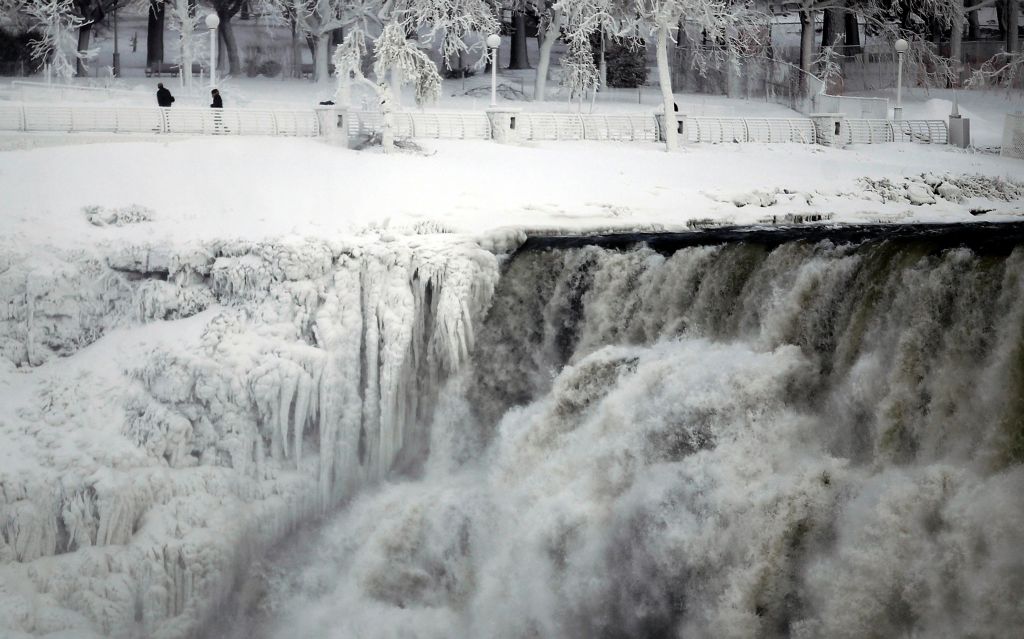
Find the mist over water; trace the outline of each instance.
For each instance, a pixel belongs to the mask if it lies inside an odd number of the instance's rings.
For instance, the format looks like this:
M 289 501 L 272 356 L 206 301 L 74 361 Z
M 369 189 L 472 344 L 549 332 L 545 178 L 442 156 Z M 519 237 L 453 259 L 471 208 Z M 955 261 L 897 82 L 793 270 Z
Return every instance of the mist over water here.
M 627 637 L 1008 637 L 1024 628 L 1024 248 L 939 248 L 924 238 L 852 243 L 796 241 L 773 245 L 739 242 L 662 252 L 642 247 L 613 249 L 591 246 L 518 252 L 504 267 L 470 362 L 440 390 L 429 427 L 400 458 L 402 473 L 355 497 L 338 515 L 253 571 L 235 636 L 274 638 Z

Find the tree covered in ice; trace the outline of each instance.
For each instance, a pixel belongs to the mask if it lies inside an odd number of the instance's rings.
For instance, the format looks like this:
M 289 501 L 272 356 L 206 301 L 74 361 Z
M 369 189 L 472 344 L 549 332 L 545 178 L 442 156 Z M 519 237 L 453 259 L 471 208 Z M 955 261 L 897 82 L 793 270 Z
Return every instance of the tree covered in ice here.
M 178 44 L 173 59 L 181 65 L 186 86 L 191 89 L 192 85 L 192 62 L 198 58 L 197 48 L 201 45 L 201 39 L 197 38 L 196 32 L 199 27 L 200 20 L 194 3 L 189 0 L 167 0 L 167 13 L 171 19 L 171 29 L 178 33 Z
M 706 40 L 715 46 L 693 48 L 690 63 L 704 72 L 711 60 L 736 61 L 738 52 L 751 46 L 752 38 L 756 41 L 763 15 L 751 0 L 636 0 L 628 11 L 620 11 L 626 30 L 635 29 L 655 39 L 658 77 L 662 98 L 662 109 L 666 116 L 665 134 L 666 148 L 671 151 L 677 147 L 678 134 L 673 120 L 674 104 L 668 53 L 668 43 L 675 40 L 683 28 L 691 41 Z
M 351 32 L 346 40 L 336 47 L 333 58 L 338 78 L 338 99 L 343 106 L 349 106 L 351 99 L 351 87 L 353 81 L 370 88 L 376 96 L 383 117 L 382 144 L 385 151 L 394 149 L 393 120 L 392 115 L 398 104 L 397 93 L 405 81 L 414 84 L 416 101 L 419 105 L 436 100 L 440 95 L 442 79 L 433 61 L 412 41 L 406 38 L 404 28 L 395 21 L 385 26 L 380 37 L 375 41 L 373 72 L 376 82 L 370 80 L 362 73 L 362 59 L 366 54 L 368 38 L 361 29 Z M 388 77 L 390 72 L 392 78 L 389 84 Z
M 330 57 L 330 45 L 332 34 L 335 30 L 343 28 L 364 15 L 372 15 L 372 6 L 355 0 L 277 0 L 276 8 L 291 17 L 299 31 L 312 43 L 314 55 L 314 81 L 322 83 L 328 82 L 330 76 L 328 61 Z
M 73 77 L 80 62 L 84 62 L 94 57 L 98 51 L 94 49 L 79 51 L 77 31 L 88 22 L 75 11 L 75 0 L 34 0 L 24 4 L 19 8 L 28 16 L 30 26 L 38 35 L 30 44 L 32 56 L 35 60 L 48 65 L 52 73 L 58 77 L 66 80 Z

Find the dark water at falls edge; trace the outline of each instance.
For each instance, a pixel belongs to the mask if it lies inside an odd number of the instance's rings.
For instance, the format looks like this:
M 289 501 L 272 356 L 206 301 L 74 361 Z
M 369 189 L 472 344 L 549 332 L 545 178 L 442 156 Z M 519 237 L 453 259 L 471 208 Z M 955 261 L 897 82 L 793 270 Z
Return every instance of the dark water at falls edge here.
M 855 243 L 886 240 L 927 244 L 934 251 L 963 247 L 986 254 L 1007 254 L 1015 247 L 1024 243 L 1024 222 L 1007 223 L 937 224 L 906 224 L 763 226 L 743 226 L 721 227 L 698 231 L 662 233 L 623 233 L 592 235 L 531 235 L 519 250 L 524 251 L 577 248 L 587 246 L 623 250 L 642 244 L 660 253 L 668 254 L 684 248 L 736 242 L 749 243 L 774 248 L 788 242 L 803 241 L 830 241 L 836 243 Z

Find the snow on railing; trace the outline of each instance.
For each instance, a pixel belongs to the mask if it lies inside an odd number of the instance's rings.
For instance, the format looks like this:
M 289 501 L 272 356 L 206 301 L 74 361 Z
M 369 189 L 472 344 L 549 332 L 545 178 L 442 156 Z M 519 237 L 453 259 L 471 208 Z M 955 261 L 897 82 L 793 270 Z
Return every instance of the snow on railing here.
M 939 120 L 903 120 L 865 119 L 845 119 L 841 131 L 845 144 L 868 144 L 892 142 L 916 142 L 930 144 L 948 144 L 948 130 L 946 122 Z
M 298 110 L 193 109 L 185 108 L 60 106 L 26 104 L 13 106 L 0 105 L 0 130 L 35 132 L 82 132 L 241 135 L 260 135 L 314 137 L 319 135 L 319 125 L 315 112 Z
M 657 141 L 659 137 L 657 121 L 652 114 L 591 114 L 521 113 L 516 115 L 518 137 L 527 140 L 595 140 L 618 141 Z
M 62 106 L 23 104 L 19 105 L 0 105 L 0 130 L 43 132 L 87 132 L 213 135 L 257 135 L 315 137 L 321 133 L 316 111 L 308 110 L 201 109 L 189 108 Z M 517 138 L 525 141 L 551 140 L 658 141 L 661 135 L 654 114 L 588 114 L 523 112 L 515 115 Z M 684 138 L 691 143 L 785 143 L 814 144 L 816 137 L 813 120 L 797 118 L 735 118 L 685 117 Z M 486 114 L 451 112 L 401 112 L 391 114 L 395 136 L 446 139 L 491 139 L 491 126 Z M 846 145 L 894 142 L 949 143 L 946 122 L 939 120 L 844 119 L 840 136 Z M 384 125 L 381 113 L 353 111 L 348 116 L 349 136 L 366 136 L 379 132 Z
M 490 123 L 485 113 L 448 112 L 392 112 L 392 124 L 396 137 L 445 139 L 491 139 Z M 354 136 L 370 136 L 380 131 L 383 127 L 383 117 L 379 112 L 359 111 L 350 111 L 349 116 L 349 135 Z
M 812 120 L 793 118 L 732 118 L 686 117 L 684 126 L 687 140 L 692 143 L 747 143 L 745 142 L 815 144 L 815 128 Z

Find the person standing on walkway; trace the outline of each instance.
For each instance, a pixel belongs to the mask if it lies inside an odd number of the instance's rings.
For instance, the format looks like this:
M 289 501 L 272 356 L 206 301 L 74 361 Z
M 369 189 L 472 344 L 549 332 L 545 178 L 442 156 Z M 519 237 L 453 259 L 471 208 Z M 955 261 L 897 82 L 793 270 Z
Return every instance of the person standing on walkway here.
M 210 106 L 212 109 L 223 110 L 223 104 L 222 99 L 217 89 L 211 89 L 212 102 Z M 228 131 L 224 127 L 221 113 L 219 111 L 214 114 L 214 133 L 223 133 Z
M 175 99 L 168 89 L 164 87 L 163 83 L 158 83 L 158 89 L 156 95 L 159 107 L 170 107 L 175 100 Z

